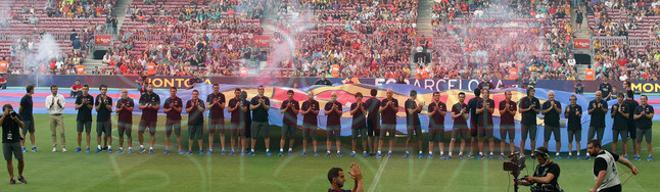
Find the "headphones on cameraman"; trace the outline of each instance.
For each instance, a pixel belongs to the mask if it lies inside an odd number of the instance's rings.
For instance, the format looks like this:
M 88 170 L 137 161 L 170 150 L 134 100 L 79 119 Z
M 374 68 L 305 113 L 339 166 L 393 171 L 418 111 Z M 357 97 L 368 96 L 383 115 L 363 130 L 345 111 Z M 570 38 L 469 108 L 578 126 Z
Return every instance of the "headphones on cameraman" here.
M 549 158 L 549 154 L 546 152 L 540 149 L 543 149 L 540 147 L 538 148 L 533 152 L 537 155 L 541 155 L 540 156 L 544 158 L 542 159 L 548 160 Z

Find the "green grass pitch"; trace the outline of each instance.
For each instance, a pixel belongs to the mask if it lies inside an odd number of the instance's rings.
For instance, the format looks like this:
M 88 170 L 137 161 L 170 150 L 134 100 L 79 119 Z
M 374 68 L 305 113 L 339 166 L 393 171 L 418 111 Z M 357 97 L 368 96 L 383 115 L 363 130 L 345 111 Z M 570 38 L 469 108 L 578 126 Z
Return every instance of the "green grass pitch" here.
M 353 161 L 361 165 L 365 180 L 365 191 L 463 191 L 467 192 L 496 191 L 513 191 L 510 175 L 502 170 L 502 160 L 457 160 L 443 161 L 436 158 L 432 160 L 404 159 L 397 153 L 392 159 L 384 160 L 345 157 L 341 159 L 293 155 L 289 157 L 265 157 L 262 150 L 256 157 L 224 156 L 217 154 L 210 156 L 183 156 L 172 154 L 166 156 L 162 154 L 162 146 L 157 146 L 157 153 L 153 155 L 134 153 L 129 155 L 113 153 L 87 154 L 73 152 L 75 142 L 74 115 L 65 115 L 66 136 L 69 152 L 50 153 L 50 133 L 45 115 L 36 115 L 37 143 L 41 150 L 37 153 L 25 153 L 26 165 L 25 175 L 29 184 L 9 185 L 4 162 L 0 174 L 0 191 L 28 191 L 32 192 L 75 191 L 91 191 L 95 192 L 112 191 L 303 191 L 326 191 L 329 185 L 326 176 L 329 167 L 338 166 L 347 169 Z M 560 184 L 567 191 L 587 191 L 593 184 L 592 166 L 594 160 L 562 160 L 557 161 L 561 166 Z M 625 191 L 657 191 L 660 187 L 660 166 L 657 162 L 633 161 L 642 173 L 627 181 L 623 187 Z M 157 130 L 158 144 L 161 144 L 164 136 L 162 115 Z M 619 165 L 620 177 L 624 181 L 631 173 L 625 166 Z M 271 147 L 274 151 L 278 147 L 279 138 L 273 137 Z M 660 133 L 656 130 L 654 134 L 656 146 L 660 146 L 658 140 Z M 137 127 L 133 126 L 134 143 L 137 143 Z M 532 175 L 533 168 L 529 168 L 521 175 Z M 353 182 L 349 180 L 344 188 L 353 188 Z M 344 151 L 348 153 L 349 142 L 344 142 Z M 527 160 L 528 167 L 535 165 L 535 160 Z M 96 146 L 94 131 L 91 145 Z M 660 128 L 660 122 L 655 122 L 654 129 Z M 116 137 L 117 131 L 115 127 L 112 134 Z M 520 191 L 530 191 L 525 186 Z M 118 147 L 115 137 L 114 148 Z M 296 153 L 301 145 L 297 144 Z M 646 155 L 644 146 L 642 155 Z

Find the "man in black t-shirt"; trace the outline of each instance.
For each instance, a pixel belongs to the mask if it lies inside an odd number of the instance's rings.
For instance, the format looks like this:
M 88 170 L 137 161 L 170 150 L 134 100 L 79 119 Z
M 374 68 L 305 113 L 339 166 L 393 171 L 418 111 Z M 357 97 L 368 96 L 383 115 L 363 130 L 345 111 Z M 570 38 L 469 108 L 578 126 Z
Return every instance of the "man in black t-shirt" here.
M 637 138 L 636 140 L 637 146 L 635 150 L 635 161 L 640 159 L 639 153 L 640 155 L 641 143 L 642 139 L 646 140 L 648 153 L 647 161 L 653 161 L 652 131 L 652 127 L 654 112 L 654 108 L 648 104 L 648 97 L 645 95 L 640 95 L 640 105 L 636 108 L 634 117 L 637 123 Z
M 410 155 L 409 149 L 409 144 L 412 139 L 415 143 L 416 141 L 418 152 L 418 158 L 423 158 L 422 147 L 422 138 L 423 138 L 421 129 L 421 125 L 419 117 L 419 113 L 423 110 L 424 103 L 418 104 L 416 100 L 417 98 L 417 92 L 414 90 L 410 91 L 410 96 L 405 102 L 406 117 L 407 137 L 405 144 L 405 153 L 404 158 L 408 158 Z
M 593 139 L 595 133 L 597 135 L 597 139 L 602 142 L 604 132 L 605 122 L 605 115 L 608 110 L 608 105 L 606 101 L 601 99 L 602 94 L 600 91 L 596 91 L 594 100 L 590 101 L 588 108 L 588 112 L 591 116 L 589 128 L 588 133 L 588 140 Z M 587 159 L 591 157 L 587 156 Z
M 623 147 L 623 151 L 624 157 L 627 153 L 627 141 L 629 137 L 628 134 L 626 120 L 628 117 L 626 106 L 624 102 L 624 93 L 618 93 L 616 99 L 617 103 L 612 106 L 610 110 L 611 117 L 613 118 L 612 130 L 613 136 L 613 141 L 611 147 L 611 151 L 616 152 L 617 146 L 619 139 L 620 135 Z
M 316 81 L 315 84 L 316 85 L 331 86 L 332 85 L 332 81 L 331 83 L 324 75 L 321 75 L 319 80 Z
M 302 133 L 303 141 L 303 148 L 302 155 L 305 156 L 307 147 L 307 142 L 310 138 L 312 141 L 314 156 L 317 157 L 318 155 L 317 148 L 317 144 L 318 138 L 316 138 L 316 133 L 318 129 L 318 115 L 320 111 L 320 106 L 319 102 L 314 99 L 314 93 L 309 91 L 308 95 L 308 99 L 302 103 L 301 112 L 303 116 L 303 135 Z
M 537 126 L 537 115 L 541 110 L 541 106 L 539 100 L 535 96 L 535 88 L 527 88 L 527 97 L 521 98 L 519 102 L 519 107 L 522 118 L 521 119 L 521 136 L 520 151 L 524 154 L 526 140 L 529 135 L 531 149 L 535 149 L 536 144 Z M 533 157 L 534 153 L 531 154 Z
M 117 121 L 119 137 L 119 148 L 118 152 L 122 154 L 124 150 L 123 146 L 124 142 L 124 134 L 127 138 L 127 145 L 129 154 L 133 152 L 132 143 L 132 138 L 131 134 L 132 128 L 133 114 L 132 114 L 135 104 L 133 99 L 128 96 L 128 91 L 125 89 L 121 89 L 121 98 L 119 98 L 116 104 L 116 112 L 118 115 L 118 121 Z
M 547 93 L 548 97 L 547 101 L 543 103 L 542 108 L 542 112 L 544 115 L 544 125 L 545 123 L 544 132 L 544 141 L 543 145 L 547 150 L 548 146 L 548 142 L 553 134 L 554 135 L 556 150 L 555 159 L 560 159 L 561 158 L 559 153 L 561 148 L 561 139 L 559 127 L 560 125 L 560 114 L 562 110 L 561 103 L 555 100 L 555 95 L 554 91 L 548 91 Z
M 515 146 L 514 142 L 515 136 L 515 122 L 514 117 L 517 111 L 517 106 L 516 102 L 512 101 L 512 92 L 508 89 L 505 93 L 505 99 L 499 102 L 498 108 L 500 115 L 500 140 L 501 138 L 500 147 L 500 160 L 504 160 L 506 156 L 504 152 L 505 151 L 506 141 L 508 141 L 509 149 L 510 154 L 514 154 L 515 150 Z M 508 140 L 506 139 L 508 135 Z
M 612 95 L 611 95 L 613 90 L 612 89 L 612 85 L 608 83 L 610 82 L 605 81 L 599 85 L 599 89 L 598 90 L 602 93 L 602 97 L 605 101 L 609 101 L 611 99 Z
M 577 147 L 576 150 L 577 154 L 576 158 L 580 158 L 580 153 L 581 133 L 582 125 L 581 127 L 582 107 L 576 103 L 577 98 L 574 94 L 569 97 L 570 103 L 566 108 L 564 113 L 564 117 L 567 118 L 567 122 L 568 144 L 568 158 L 570 159 L 572 158 L 573 142 L 575 141 Z
M 356 155 L 357 146 L 358 138 L 360 139 L 363 147 L 363 156 L 368 158 L 367 145 L 367 137 L 366 118 L 367 108 L 365 104 L 362 100 L 363 96 L 362 93 L 359 92 L 355 94 L 355 102 L 351 104 L 350 109 L 350 113 L 352 117 L 351 131 L 352 129 L 352 140 L 351 144 L 352 150 L 351 157 L 355 157 Z
M 636 122 L 634 118 L 635 112 L 634 114 L 635 109 L 639 106 L 638 102 L 634 99 L 634 92 L 631 90 L 627 90 L 626 93 L 626 97 L 624 101 L 625 108 L 624 113 L 628 113 L 628 117 L 625 119 L 627 127 L 628 136 L 631 140 L 633 144 L 633 152 L 637 144 L 635 141 L 637 137 L 636 138 L 636 133 L 637 129 L 636 126 Z M 627 158 L 626 154 L 623 156 Z
M 295 142 L 295 132 L 297 125 L 297 119 L 298 113 L 300 109 L 299 103 L 293 98 L 294 94 L 294 90 L 287 90 L 287 99 L 282 102 L 280 109 L 280 111 L 283 115 L 283 124 L 281 132 L 280 146 L 280 150 L 277 156 L 283 156 L 285 146 L 287 138 L 289 141 L 289 145 L 288 152 L 290 156 L 293 152 L 293 145 Z
M 597 140 L 590 140 L 587 147 L 589 155 L 595 156 L 594 166 L 593 169 L 593 173 L 596 178 L 595 184 L 590 190 L 590 192 L 618 192 L 622 191 L 622 187 L 621 182 L 618 176 L 618 171 L 615 162 L 618 162 L 628 167 L 631 171 L 633 175 L 637 175 L 639 171 L 629 160 L 614 153 L 602 149 L 600 142 Z
M 112 143 L 112 133 L 111 135 L 112 127 L 111 123 L 112 103 L 112 98 L 107 95 L 107 89 L 108 89 L 106 85 L 102 85 L 99 87 L 101 94 L 96 96 L 95 103 L 95 108 L 97 112 L 97 124 L 96 128 L 97 136 L 97 143 L 98 145 L 96 151 L 97 153 L 103 150 L 107 149 L 109 154 L 113 152 L 111 147 Z M 103 146 L 101 146 L 101 141 L 103 137 Z
M 10 184 L 16 184 L 16 180 L 14 180 L 14 176 L 12 156 L 18 160 L 18 170 L 19 176 L 18 181 L 24 184 L 27 184 L 27 182 L 23 175 L 23 171 L 25 165 L 22 152 L 20 148 L 20 140 L 23 140 L 20 129 L 24 127 L 24 124 L 20 116 L 13 111 L 13 107 L 9 104 L 5 104 L 2 109 L 3 109 L 3 114 L 0 118 L 0 124 L 2 127 L 2 142 L 3 156 L 7 163 L 6 164 L 10 179 Z
M 189 135 L 188 144 L 188 154 L 191 155 L 192 153 L 193 141 L 197 141 L 198 146 L 199 150 L 198 152 L 201 156 L 203 153 L 203 138 L 202 140 L 204 120 L 203 114 L 205 110 L 205 105 L 203 101 L 199 97 L 199 93 L 196 89 L 192 91 L 192 96 L 191 100 L 188 100 L 186 104 L 186 111 L 189 115 L 188 120 L 188 131 Z
M 26 88 L 26 94 L 21 98 L 19 110 L 19 114 L 25 126 L 23 127 L 22 132 L 25 137 L 29 133 L 30 135 L 30 140 L 32 145 L 31 152 L 37 152 L 37 148 L 35 140 L 35 133 L 33 111 L 33 103 L 32 96 L 34 93 L 34 85 L 28 85 Z M 26 153 L 25 143 L 24 145 L 25 140 L 21 140 L 22 153 Z
M 90 151 L 90 136 L 92 120 L 92 116 L 91 114 L 94 103 L 94 97 L 89 94 L 89 85 L 84 85 L 82 89 L 82 94 L 77 97 L 75 103 L 75 107 L 78 111 L 76 120 L 77 122 L 77 142 L 78 146 L 75 151 L 77 152 L 81 152 L 82 133 L 84 130 L 86 137 L 86 145 L 87 143 L 86 152 L 89 153 Z
M 327 116 L 326 127 L 328 133 L 326 139 L 326 144 L 327 150 L 326 156 L 330 157 L 331 153 L 332 139 L 335 142 L 337 151 L 337 157 L 342 157 L 341 148 L 341 141 L 339 138 L 341 129 L 341 125 L 342 105 L 341 103 L 337 101 L 337 96 L 334 91 L 331 96 L 331 100 L 324 105 L 324 114 Z
M 370 94 L 371 98 L 370 98 L 365 101 L 365 105 L 367 108 L 368 113 L 367 116 L 367 132 L 368 138 L 367 140 L 369 153 L 373 155 L 376 152 L 377 142 L 380 129 L 380 112 L 379 114 L 380 101 L 377 97 L 378 90 L 374 89 L 370 89 Z
M 472 98 L 468 101 L 467 105 L 467 109 L 469 112 L 470 136 L 471 148 L 468 157 L 472 157 L 472 154 L 473 156 L 475 150 L 477 150 L 478 120 L 479 120 L 476 113 L 477 108 L 477 104 L 481 98 L 481 89 L 478 88 L 474 90 L 474 98 Z
M 144 140 L 144 132 L 148 131 L 151 137 L 149 149 L 148 153 L 153 154 L 154 152 L 155 138 L 157 118 L 157 114 L 160 107 L 160 97 L 153 92 L 153 87 L 151 84 L 147 84 L 145 91 L 141 96 L 139 100 L 139 107 L 142 111 L 142 116 L 138 128 L 138 138 L 140 146 L 139 153 L 145 153 Z
M 489 93 L 489 89 L 481 89 L 481 99 L 477 101 L 476 112 L 478 120 L 478 132 L 477 137 L 478 141 L 479 154 L 478 158 L 484 158 L 484 145 L 486 141 L 488 141 L 489 153 L 488 158 L 491 160 L 494 156 L 493 152 L 495 148 L 493 134 L 493 114 L 495 106 L 494 100 L 490 98 Z
M 250 155 L 255 156 L 256 140 L 260 133 L 263 133 L 266 155 L 271 156 L 270 148 L 269 123 L 268 116 L 268 112 L 270 108 L 270 101 L 268 97 L 264 96 L 264 91 L 265 91 L 263 86 L 258 86 L 258 95 L 252 98 L 250 102 L 250 108 L 252 111 L 252 116 L 251 139 L 251 150 Z
M 558 192 L 562 191 L 558 183 L 559 178 L 560 174 L 560 169 L 559 165 L 551 160 L 549 156 L 547 148 L 543 147 L 539 147 L 534 151 L 534 155 L 539 163 L 536 167 L 533 176 L 528 176 L 522 179 L 518 180 L 519 184 L 526 186 L 537 184 L 531 187 L 531 191 L 541 191 Z
M 171 140 L 170 142 L 172 133 L 174 132 L 178 150 L 179 155 L 184 155 L 183 147 L 181 139 L 181 114 L 183 107 L 183 103 L 182 99 L 177 96 L 177 87 L 170 87 L 169 91 L 171 95 L 167 98 L 166 98 L 163 104 L 163 111 L 166 115 L 165 128 L 165 148 L 163 152 L 166 155 L 170 153 Z
M 467 126 L 468 110 L 467 111 L 468 106 L 464 102 L 466 95 L 463 91 L 458 94 L 458 103 L 454 104 L 451 110 L 451 114 L 453 121 L 453 128 L 451 137 L 451 141 L 449 147 L 448 158 L 451 159 L 453 154 L 452 154 L 455 143 L 457 136 L 460 141 L 459 159 L 463 159 L 463 153 L 468 135 L 468 124 Z

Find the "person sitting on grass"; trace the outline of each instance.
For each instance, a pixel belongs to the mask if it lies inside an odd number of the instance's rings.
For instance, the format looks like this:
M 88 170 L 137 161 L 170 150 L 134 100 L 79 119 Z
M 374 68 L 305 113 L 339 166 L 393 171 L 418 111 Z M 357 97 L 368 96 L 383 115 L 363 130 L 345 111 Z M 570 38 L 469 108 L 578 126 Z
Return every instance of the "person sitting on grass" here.
M 343 188 L 345 180 L 346 180 L 342 168 L 334 167 L 330 169 L 327 176 L 331 186 L 328 190 L 328 192 L 363 192 L 364 183 L 362 178 L 362 174 L 359 165 L 355 163 L 353 163 L 350 170 L 349 174 L 355 182 L 355 184 L 352 190 L 344 190 Z

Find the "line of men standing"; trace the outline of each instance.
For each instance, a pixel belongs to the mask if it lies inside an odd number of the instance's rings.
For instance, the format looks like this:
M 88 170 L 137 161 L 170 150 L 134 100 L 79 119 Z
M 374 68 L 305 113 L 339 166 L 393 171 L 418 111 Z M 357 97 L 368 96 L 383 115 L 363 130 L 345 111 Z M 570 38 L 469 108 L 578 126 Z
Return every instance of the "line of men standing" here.
M 264 86 L 257 87 L 257 95 L 248 101 L 246 92 L 239 89 L 234 90 L 235 97 L 226 102 L 225 94 L 219 93 L 219 84 L 214 84 L 212 93 L 206 97 L 206 102 L 202 101 L 197 90 L 193 90 L 191 99 L 185 103 L 178 97 L 176 88 L 170 88 L 170 96 L 166 98 L 162 106 L 166 115 L 165 128 L 166 137 L 164 153 L 170 153 L 172 132 L 174 134 L 179 154 L 186 154 L 181 141 L 181 114 L 184 108 L 188 114 L 188 124 L 189 139 L 187 153 L 192 154 L 194 142 L 198 144 L 199 154 L 203 153 L 204 110 L 209 110 L 207 154 L 213 154 L 216 135 L 220 137 L 221 154 L 226 153 L 225 138 L 229 137 L 230 154 L 236 153 L 238 147 L 241 154 L 254 155 L 258 137 L 263 137 L 266 155 L 270 156 L 269 120 L 270 100 L 264 94 Z M 410 96 L 404 103 L 406 118 L 407 137 L 405 141 L 405 158 L 409 157 L 412 149 L 417 148 L 419 158 L 424 157 L 422 142 L 424 140 L 419 115 L 426 105 L 430 121 L 427 134 L 429 159 L 433 157 L 434 146 L 439 146 L 441 159 L 452 159 L 456 140 L 460 140 L 458 158 L 463 158 L 467 139 L 472 143 L 469 158 L 478 149 L 477 158 L 484 158 L 486 141 L 489 149 L 488 158 L 493 158 L 495 150 L 493 116 L 496 106 L 487 86 L 481 86 L 475 90 L 475 97 L 465 103 L 465 92 L 458 93 L 458 102 L 449 108 L 441 101 L 439 92 L 434 92 L 432 102 L 428 104 L 418 103 L 416 91 L 411 91 Z M 576 141 L 577 158 L 580 154 L 582 106 L 577 104 L 575 94 L 570 97 L 570 104 L 564 109 L 551 90 L 547 93 L 548 99 L 542 104 L 535 96 L 535 89 L 529 88 L 526 96 L 520 99 L 518 103 L 514 102 L 510 91 L 505 91 L 505 99 L 499 103 L 500 125 L 500 159 L 504 158 L 505 151 L 512 152 L 516 150 L 513 144 L 515 137 L 514 115 L 521 113 L 521 146 L 525 147 L 528 136 L 531 148 L 536 148 L 537 114 L 542 112 L 544 124 L 544 145 L 547 149 L 549 140 L 553 135 L 556 142 L 556 158 L 560 158 L 559 152 L 561 148 L 560 121 L 562 112 L 567 119 L 569 150 L 568 157 L 572 159 L 573 142 Z M 586 109 L 590 117 L 588 140 L 595 137 L 600 141 L 604 138 L 605 116 L 609 110 L 613 118 L 613 151 L 615 151 L 620 137 L 623 145 L 623 156 L 627 155 L 627 138 L 634 139 L 634 156 L 638 161 L 641 140 L 646 139 L 649 152 L 648 160 L 652 160 L 651 127 L 654 109 L 648 104 L 648 97 L 642 94 L 639 105 L 632 97 L 632 92 L 620 93 L 615 104 L 610 108 L 599 90 Z M 374 155 L 378 158 L 384 157 L 383 146 L 387 140 L 387 157 L 391 157 L 395 138 L 399 101 L 393 97 L 393 90 L 387 90 L 386 97 L 381 100 L 377 98 L 378 90 L 371 89 L 371 97 L 364 102 L 362 93 L 355 93 L 355 100 L 350 106 L 352 138 L 350 155 L 356 157 L 360 141 L 364 157 Z M 336 93 L 332 93 L 330 100 L 321 110 L 319 102 L 314 99 L 314 93 L 308 93 L 308 98 L 301 104 L 293 98 L 294 92 L 289 89 L 287 99 L 283 101 L 279 111 L 283 114 L 283 125 L 281 132 L 279 156 L 292 152 L 299 114 L 303 115 L 302 134 L 302 155 L 307 154 L 307 144 L 311 139 L 314 155 L 318 157 L 318 116 L 322 109 L 327 118 L 326 155 L 330 157 L 333 143 L 338 157 L 342 156 L 340 135 L 341 129 L 342 104 L 337 99 Z M 82 136 L 85 132 L 86 153 L 90 152 L 92 110 L 97 110 L 97 143 L 96 152 L 107 151 L 112 152 L 112 131 L 111 114 L 113 110 L 113 99 L 107 95 L 107 86 L 99 86 L 100 94 L 94 97 L 89 94 L 89 86 L 84 85 L 75 101 L 77 136 L 76 152 L 82 152 Z M 149 84 L 137 103 L 142 112 L 138 127 L 139 153 L 154 153 L 157 114 L 161 106 L 160 98 Z M 58 86 L 51 86 L 51 94 L 46 97 L 45 104 L 49 113 L 53 151 L 57 151 L 57 137 L 59 132 L 61 151 L 67 151 L 62 116 L 65 104 L 64 97 L 58 93 Z M 128 139 L 128 154 L 133 152 L 131 132 L 133 111 L 135 103 L 126 90 L 122 90 L 120 99 L 115 102 L 115 111 L 118 115 L 119 152 L 123 152 L 124 136 Z M 24 134 L 31 133 L 32 151 L 37 150 L 34 140 L 34 120 L 32 116 L 32 102 L 33 86 L 27 86 L 25 95 L 21 100 L 20 114 L 25 123 Z M 453 120 L 452 132 L 445 131 L 445 117 L 448 112 Z M 144 144 L 145 131 L 151 136 L 148 151 Z M 224 108 L 230 113 L 230 126 L 225 125 Z M 450 138 L 448 154 L 445 156 L 445 138 Z M 26 151 L 24 142 L 21 150 Z

